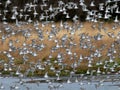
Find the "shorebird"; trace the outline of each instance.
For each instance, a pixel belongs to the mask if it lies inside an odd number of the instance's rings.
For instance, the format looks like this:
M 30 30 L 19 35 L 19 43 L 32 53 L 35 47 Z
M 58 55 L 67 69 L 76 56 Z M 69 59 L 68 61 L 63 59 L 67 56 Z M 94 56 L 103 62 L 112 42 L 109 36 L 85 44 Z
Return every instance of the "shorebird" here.
M 120 14 L 119 8 L 118 6 L 115 12 L 115 13 Z
M 0 84 L 0 89 L 2 89 L 2 90 L 6 88 L 4 87 L 3 83 Z
M 94 39 L 97 40 L 102 40 L 102 39 L 104 35 L 101 35 L 99 32 L 95 37 L 94 35 Z
M 93 7 L 95 6 L 94 1 L 91 1 L 90 6 Z
M 5 6 L 6 8 L 9 4 L 13 3 L 9 0 L 7 0 Z
M 10 90 L 18 90 L 20 88 L 15 84 L 14 86 L 10 86 Z
M 83 6 L 85 1 L 84 0 L 80 0 L 80 5 Z
M 119 16 L 116 16 L 114 21 L 115 23 L 119 22 L 118 17 Z
M 68 84 L 72 83 L 69 78 L 67 81 Z
M 49 75 L 48 77 L 48 72 L 46 72 L 44 76 L 45 79 L 48 79 Z

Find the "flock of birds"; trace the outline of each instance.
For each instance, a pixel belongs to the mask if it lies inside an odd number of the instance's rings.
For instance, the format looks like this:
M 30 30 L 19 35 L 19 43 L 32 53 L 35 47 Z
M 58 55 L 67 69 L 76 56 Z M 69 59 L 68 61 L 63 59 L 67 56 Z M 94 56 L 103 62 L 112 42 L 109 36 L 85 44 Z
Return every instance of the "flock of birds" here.
M 1 25 L 0 30 L 0 38 L 1 42 L 0 53 L 0 59 L 1 57 L 0 64 L 1 68 L 0 75 L 4 77 L 3 73 L 9 71 L 11 76 L 14 74 L 21 78 L 26 77 L 30 72 L 34 76 L 35 71 L 40 71 L 45 72 L 43 77 L 45 78 L 49 85 L 50 90 L 57 89 L 64 86 L 61 84 L 54 85 L 49 79 L 49 70 L 54 73 L 57 81 L 61 80 L 60 76 L 62 72 L 69 73 L 69 77 L 68 78 L 67 83 L 71 83 L 71 77 L 79 71 L 76 70 L 83 67 L 87 68 L 86 72 L 82 73 L 80 76 L 98 74 L 96 75 L 103 74 L 109 74 L 113 73 L 118 74 L 120 73 L 119 69 L 120 67 L 120 52 L 119 54 L 120 46 L 120 33 L 119 29 L 120 23 L 119 21 L 120 11 L 118 3 L 120 2 L 120 0 L 106 0 L 105 3 L 99 3 L 99 10 L 90 10 L 86 5 L 84 0 L 80 0 L 79 3 L 69 2 L 65 4 L 63 0 L 58 0 L 58 8 L 51 5 L 46 9 L 48 7 L 47 3 L 50 0 L 43 0 L 40 6 L 43 11 L 42 13 L 38 13 L 36 9 L 38 5 L 37 4 L 38 0 L 33 0 L 33 2 L 28 3 L 27 2 L 23 8 L 21 8 L 14 6 L 12 10 L 7 10 L 7 7 L 13 2 L 10 0 L 6 0 L 4 10 L 0 10 L 0 18 L 2 18 L 0 25 Z M 66 19 L 71 18 L 67 10 L 73 9 L 77 10 L 81 6 L 82 11 L 86 13 L 86 20 L 91 24 L 91 28 L 85 27 L 84 22 L 79 22 L 79 16 L 76 15 L 72 18 L 73 22 L 70 26 L 70 22 L 62 21 L 59 24 L 51 20 L 55 18 L 59 13 L 63 13 Z M 106 27 L 101 19 L 108 20 L 112 18 L 113 20 L 113 24 L 110 29 L 110 27 Z M 12 16 L 9 18 L 13 21 L 16 23 L 9 23 L 7 20 L 7 15 L 12 11 Z M 89 7 L 95 7 L 95 2 L 92 0 Z M 15 61 L 19 58 L 22 63 L 16 65 Z M 11 90 L 20 89 L 16 86 L 11 86 Z M 79 81 L 77 76 L 75 82 L 80 82 L 81 87 L 82 85 L 82 81 Z M 4 90 L 4 86 L 1 82 L 0 89 Z M 89 29 L 92 29 L 94 33 L 89 33 Z M 83 27 L 88 30 L 82 32 Z M 33 15 L 32 19 L 28 12 Z M 20 78 L 21 86 L 23 83 Z M 105 41 L 106 37 L 110 38 Z M 2 5 L 1 0 L 0 1 L 0 5 Z M 44 58 L 45 55 L 45 60 L 41 60 Z M 112 16 L 113 13 L 116 16 Z M 39 20 L 35 19 L 39 17 Z M 80 90 L 84 90 L 82 87 Z M 24 73 L 21 72 L 25 70 Z M 45 54 L 48 53 L 48 56 Z M 26 71 L 24 68 L 27 68 Z M 25 89 L 29 90 L 30 88 Z M 102 44 L 99 43 L 102 42 Z

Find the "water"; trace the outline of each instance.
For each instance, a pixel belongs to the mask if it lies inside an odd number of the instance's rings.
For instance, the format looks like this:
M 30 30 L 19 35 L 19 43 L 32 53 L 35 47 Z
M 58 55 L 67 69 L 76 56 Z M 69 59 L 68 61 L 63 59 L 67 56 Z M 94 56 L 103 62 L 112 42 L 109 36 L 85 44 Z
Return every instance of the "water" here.
M 65 82 L 61 84 L 64 86 L 63 87 L 51 89 L 51 90 L 120 90 L 119 85 L 120 85 L 120 81 L 113 82 L 109 81 L 102 82 L 96 81 L 92 81 L 91 83 L 87 83 L 90 81 L 82 80 L 84 81 L 80 82 L 82 81 L 75 83 L 76 82 L 72 83 L 69 84 Z M 1 90 L 50 90 L 50 88 L 47 87 L 51 84 L 45 83 L 26 83 L 20 84 L 19 81 L 20 79 L 19 78 L 7 77 L 5 78 L 0 78 L 0 87 L 3 86 L 5 87 L 2 89 L 0 89 Z M 22 79 L 23 82 L 30 81 L 30 79 L 28 78 L 24 79 Z M 58 85 L 62 83 L 53 83 L 52 83 L 53 87 L 54 86 Z M 12 89 L 10 89 L 11 86 L 14 87 L 16 86 L 16 88 Z

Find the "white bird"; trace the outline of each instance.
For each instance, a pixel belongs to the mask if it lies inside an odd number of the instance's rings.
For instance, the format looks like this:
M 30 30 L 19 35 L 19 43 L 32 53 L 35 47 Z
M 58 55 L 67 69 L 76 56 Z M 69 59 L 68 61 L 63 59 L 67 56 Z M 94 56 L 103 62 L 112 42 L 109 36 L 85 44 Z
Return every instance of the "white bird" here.
M 7 0 L 6 3 L 5 7 L 6 7 L 13 2 L 9 1 L 11 0 Z
M 101 67 L 98 67 L 97 72 L 97 74 L 100 74 L 101 73 L 100 68 Z
M 95 6 L 94 1 L 91 1 L 90 6 L 93 7 Z
M 115 23 L 119 22 L 118 17 L 119 16 L 116 16 L 114 21 Z
M 79 82 L 77 77 L 75 80 L 76 84 L 77 83 Z
M 118 7 L 115 12 L 116 14 L 120 14 L 119 7 Z
M 69 14 L 67 14 L 66 17 L 67 19 L 70 18 Z
M 100 3 L 99 6 L 99 10 L 102 11 L 104 10 L 104 3 Z
M 84 0 L 80 0 L 80 5 L 83 6 L 84 4 Z
M 47 71 L 44 76 L 45 79 L 48 79 L 49 78 L 48 73 Z
M 2 90 L 6 88 L 4 86 L 3 83 L 0 84 L 0 89 Z
M 67 81 L 68 84 L 72 83 L 69 78 Z

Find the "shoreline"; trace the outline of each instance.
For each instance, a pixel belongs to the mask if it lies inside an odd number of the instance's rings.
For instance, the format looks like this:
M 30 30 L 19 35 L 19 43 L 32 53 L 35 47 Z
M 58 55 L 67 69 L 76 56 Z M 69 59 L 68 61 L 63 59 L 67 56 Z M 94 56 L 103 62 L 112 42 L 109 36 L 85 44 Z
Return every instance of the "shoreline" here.
M 115 81 L 119 81 L 120 74 L 109 74 L 107 75 L 94 75 L 92 76 L 88 75 L 77 77 L 79 76 L 75 77 L 60 77 L 59 81 L 58 79 L 57 81 L 57 77 L 50 77 L 46 78 L 38 77 L 18 77 L 4 76 L 0 76 L 0 79 L 5 78 L 12 78 L 22 80 L 24 80 L 22 81 L 27 80 L 23 83 L 38 83 L 36 82 L 43 83 L 47 83 L 53 81 L 51 82 L 60 83 L 67 83 L 68 78 L 71 82 L 71 83 L 75 82 L 75 79 L 78 79 L 78 82 L 83 81 L 98 82 L 102 80 L 105 82 L 109 82 L 113 81 L 111 82 Z

